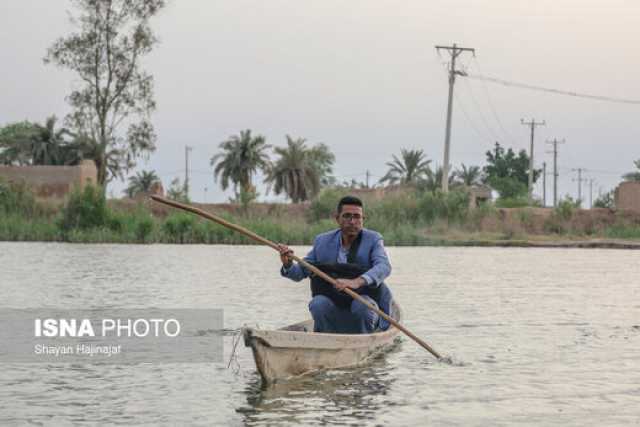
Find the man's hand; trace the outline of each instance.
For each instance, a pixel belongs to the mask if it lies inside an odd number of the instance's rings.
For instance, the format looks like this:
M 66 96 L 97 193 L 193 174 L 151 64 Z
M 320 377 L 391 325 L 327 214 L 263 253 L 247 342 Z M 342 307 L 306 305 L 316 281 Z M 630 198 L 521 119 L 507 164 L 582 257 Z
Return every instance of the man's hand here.
M 353 290 L 358 289 L 366 284 L 365 278 L 359 277 L 351 280 L 349 279 L 336 279 L 336 284 L 335 288 L 340 291 L 342 291 L 346 288 L 349 288 Z
M 290 256 L 294 254 L 292 250 L 288 248 L 288 246 L 281 244 L 276 245 L 278 246 L 280 254 L 280 258 L 282 263 L 285 268 L 289 268 L 291 267 L 293 262 Z

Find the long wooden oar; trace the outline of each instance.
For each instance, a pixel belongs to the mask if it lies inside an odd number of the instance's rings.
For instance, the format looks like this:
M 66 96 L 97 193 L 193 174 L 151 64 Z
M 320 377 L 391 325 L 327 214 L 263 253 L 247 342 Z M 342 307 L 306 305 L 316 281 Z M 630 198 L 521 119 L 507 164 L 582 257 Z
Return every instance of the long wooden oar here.
M 213 221 L 247 236 L 256 241 L 269 246 L 279 252 L 280 250 L 277 244 L 267 239 L 262 237 L 247 229 L 238 225 L 229 222 L 215 215 L 195 207 L 158 196 L 152 195 L 151 198 L 155 201 L 180 209 L 190 212 Z M 432 348 L 428 344 L 408 330 L 394 319 L 375 306 L 371 304 L 352 289 L 346 288 L 343 291 L 375 312 L 416 342 L 439 360 L 445 360 Z M 306 268 L 332 285 L 336 286 L 336 280 L 298 256 L 292 254 L 290 257 Z

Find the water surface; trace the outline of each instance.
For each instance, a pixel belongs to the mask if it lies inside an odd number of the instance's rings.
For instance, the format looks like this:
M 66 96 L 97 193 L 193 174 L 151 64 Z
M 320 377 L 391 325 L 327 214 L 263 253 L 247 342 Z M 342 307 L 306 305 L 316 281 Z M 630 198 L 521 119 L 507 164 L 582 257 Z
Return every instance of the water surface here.
M 364 368 L 333 371 L 263 390 L 249 350 L 239 343 L 231 369 L 225 364 L 69 365 L 3 364 L 0 374 L 0 424 L 83 424 L 88 423 L 194 425 L 253 425 L 338 423 L 344 425 L 517 425 L 640 425 L 640 252 L 590 249 L 422 248 L 388 248 L 394 266 L 390 285 L 405 314 L 407 327 L 440 352 L 454 358 L 454 365 L 440 363 L 407 338 L 397 349 Z M 270 248 L 245 246 L 113 245 L 81 245 L 50 243 L 0 243 L 0 291 L 2 306 L 16 308 L 62 307 L 77 308 L 223 308 L 225 320 L 225 361 L 231 356 L 235 331 L 244 325 L 275 328 L 307 318 L 308 285 L 278 277 L 279 259 Z M 299 254 L 308 248 L 295 248 Z

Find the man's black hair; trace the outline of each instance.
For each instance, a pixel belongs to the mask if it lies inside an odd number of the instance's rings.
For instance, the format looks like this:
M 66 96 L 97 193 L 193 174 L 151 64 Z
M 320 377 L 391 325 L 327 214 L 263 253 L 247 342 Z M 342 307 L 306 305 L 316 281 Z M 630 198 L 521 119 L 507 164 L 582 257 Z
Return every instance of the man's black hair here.
M 338 204 L 337 209 L 337 213 L 340 214 L 342 209 L 342 206 L 347 205 L 353 205 L 363 207 L 363 203 L 362 202 L 359 198 L 352 196 L 346 196 L 342 198 L 341 198 Z

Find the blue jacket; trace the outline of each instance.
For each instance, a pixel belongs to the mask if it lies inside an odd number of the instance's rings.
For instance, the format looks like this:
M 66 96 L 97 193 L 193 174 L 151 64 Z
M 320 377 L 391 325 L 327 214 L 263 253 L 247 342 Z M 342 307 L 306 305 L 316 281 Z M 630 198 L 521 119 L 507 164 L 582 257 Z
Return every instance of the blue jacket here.
M 369 269 L 362 276 L 368 284 L 366 286 L 378 287 L 391 274 L 391 267 L 388 256 L 384 248 L 382 236 L 377 232 L 363 228 L 361 241 L 354 262 Z M 316 236 L 311 251 L 303 258 L 309 263 L 334 263 L 339 262 L 339 255 L 341 247 L 341 231 L 337 229 Z M 281 275 L 295 281 L 300 281 L 309 276 L 309 271 L 295 262 L 289 269 L 281 268 Z M 385 292 L 381 295 L 380 308 L 386 315 L 390 313 L 392 296 L 390 292 Z M 380 318 L 380 328 L 386 330 L 389 325 L 387 321 Z

